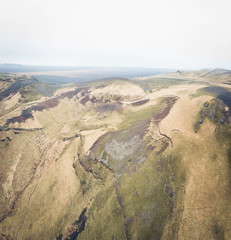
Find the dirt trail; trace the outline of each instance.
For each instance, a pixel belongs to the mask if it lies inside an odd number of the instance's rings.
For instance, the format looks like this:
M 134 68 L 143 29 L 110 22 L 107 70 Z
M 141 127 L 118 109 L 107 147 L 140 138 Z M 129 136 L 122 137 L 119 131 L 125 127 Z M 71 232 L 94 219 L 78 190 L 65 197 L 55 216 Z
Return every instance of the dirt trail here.
M 177 102 L 178 98 L 179 97 L 169 97 L 171 98 L 167 99 L 167 105 L 162 112 L 159 113 L 154 116 L 154 123 L 156 124 L 159 134 L 164 137 L 168 139 L 171 144 L 171 145 L 173 149 L 173 142 L 171 138 L 167 135 L 161 132 L 160 127 L 159 125 L 162 120 L 167 117 L 170 112 L 170 111 L 175 103 Z
M 43 175 L 45 168 L 45 163 L 40 172 L 40 174 L 32 191 L 31 194 L 30 194 L 28 199 L 26 211 L 23 219 L 22 222 L 17 231 L 15 237 L 16 240 L 18 239 L 18 235 L 24 224 L 27 216 L 29 212 L 30 204 L 31 199 L 37 188 L 40 180 Z M 44 162 L 45 161 L 41 161 L 40 166 L 36 169 L 39 169 Z M 45 155 L 46 149 L 45 149 L 42 155 L 43 155 L 42 159 Z
M 171 138 L 165 134 L 161 133 L 159 125 L 159 123 L 156 123 L 158 130 L 160 135 L 166 138 L 170 141 L 171 145 L 172 149 L 173 147 L 173 142 Z
M 15 238 L 16 240 L 18 239 L 18 235 L 20 231 L 23 227 L 26 219 L 29 212 L 30 204 L 31 199 L 35 192 L 38 186 L 39 182 L 41 179 L 45 171 L 45 166 L 44 162 L 45 160 L 44 158 L 46 154 L 47 150 L 50 146 L 54 144 L 55 143 L 50 143 L 45 149 L 42 154 L 41 157 L 42 160 L 41 160 L 40 164 L 37 169 L 36 171 L 40 171 L 38 178 L 34 187 L 31 193 L 28 198 L 26 211 L 21 224 L 18 229 L 16 233 Z
M 41 173 L 38 180 L 37 181 L 33 190 L 29 196 L 27 206 L 26 212 L 23 219 L 21 224 L 16 233 L 15 238 L 16 240 L 18 239 L 18 235 L 23 226 L 27 216 L 29 212 L 30 202 L 31 199 L 34 193 L 35 192 L 40 180 L 42 176 L 42 173 Z

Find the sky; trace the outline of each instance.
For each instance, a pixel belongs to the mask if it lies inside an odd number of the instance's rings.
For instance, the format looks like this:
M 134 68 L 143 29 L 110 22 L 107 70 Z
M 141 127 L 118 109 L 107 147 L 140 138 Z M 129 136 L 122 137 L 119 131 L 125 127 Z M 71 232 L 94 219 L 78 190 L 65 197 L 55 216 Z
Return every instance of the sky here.
M 213 68 L 218 67 L 231 69 L 231 0 L 226 0 L 0 0 L 0 63 L 15 63 L 35 65 L 59 65 L 92 66 L 137 67 L 187 69 Z

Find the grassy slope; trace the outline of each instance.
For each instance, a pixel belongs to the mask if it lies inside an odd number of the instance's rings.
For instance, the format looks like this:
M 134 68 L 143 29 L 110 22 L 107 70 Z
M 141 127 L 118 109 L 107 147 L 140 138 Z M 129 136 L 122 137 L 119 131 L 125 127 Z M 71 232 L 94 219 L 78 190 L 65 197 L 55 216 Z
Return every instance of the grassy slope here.
M 119 198 L 120 208 L 114 209 L 115 213 L 121 214 L 121 209 L 125 218 L 122 221 L 122 231 L 125 229 L 127 237 L 134 239 L 149 239 L 151 236 L 158 240 L 161 237 L 165 222 L 171 217 L 171 206 L 175 200 L 171 199 L 165 191 L 165 185 L 171 186 L 173 189 L 184 182 L 184 177 L 182 177 L 182 172 L 179 168 L 180 164 L 180 156 L 173 153 L 169 150 L 165 153 L 163 155 L 158 153 L 162 146 L 163 142 L 161 140 L 159 143 L 153 142 L 152 145 L 156 148 L 154 152 L 152 147 L 147 153 L 147 157 L 146 161 L 139 165 L 137 165 L 134 171 L 126 173 L 121 177 L 118 185 L 118 179 L 115 183 L 115 187 L 117 196 L 113 195 L 112 197 L 105 196 L 106 192 L 100 193 L 100 203 L 101 201 L 103 206 L 106 200 L 106 207 L 108 202 L 115 201 Z M 103 216 L 103 219 L 94 220 L 98 211 L 98 203 L 94 203 L 91 210 L 94 217 L 89 216 L 89 220 L 86 226 L 86 230 L 79 235 L 80 239 L 107 239 L 111 238 L 118 239 L 125 239 L 125 236 L 121 237 L 114 233 L 114 222 L 108 222 L 109 226 L 105 227 L 104 219 L 106 212 L 103 215 L 99 213 L 99 216 Z M 159 112 L 161 108 L 158 103 L 158 106 L 136 112 L 130 112 L 129 117 L 125 118 L 123 124 L 119 125 L 121 129 L 127 128 L 140 121 L 150 117 L 152 115 Z M 117 140 L 129 135 L 129 130 L 127 130 L 124 137 L 124 132 L 115 136 Z M 100 150 L 98 154 L 103 150 L 102 143 L 105 144 L 105 141 L 100 144 Z M 104 235 L 105 229 L 107 229 L 108 237 Z M 150 145 L 150 139 L 145 140 Z M 158 129 L 153 129 L 155 133 Z M 108 136 L 105 140 L 108 141 Z M 168 176 L 174 176 L 172 178 Z M 108 216 L 107 218 L 112 219 Z
M 145 133 L 143 150 L 146 154 L 146 160 L 121 176 L 119 181 L 115 181 L 113 172 L 101 163 L 87 158 L 88 154 L 84 149 L 84 138 L 87 142 L 87 135 L 64 142 L 62 136 L 72 135 L 83 130 L 99 129 L 109 131 L 128 129 L 116 135 L 117 142 L 123 140 L 125 136 L 134 133 L 129 129 L 145 119 L 150 119 L 153 114 L 158 112 L 164 107 L 154 100 L 152 107 L 128 107 L 126 111 L 100 114 L 96 113 L 91 105 L 85 106 L 79 105 L 73 100 L 63 99 L 57 107 L 43 112 L 36 113 L 37 120 L 45 127 L 45 144 L 47 148 L 46 153 L 31 185 L 27 188 L 18 204 L 17 211 L 0 224 L 0 233 L 8 234 L 14 237 L 22 222 L 28 209 L 28 200 L 31 195 L 29 209 L 23 226 L 18 235 L 18 239 L 53 239 L 62 233 L 64 239 L 72 232 L 71 227 L 78 219 L 83 209 L 87 207 L 85 229 L 79 234 L 78 239 L 149 239 L 216 239 L 230 239 L 230 174 L 230 128 L 227 124 L 217 129 L 217 135 L 213 135 L 215 127 L 213 123 L 206 120 L 196 135 L 193 131 L 193 125 L 203 102 L 202 98 L 197 97 L 187 101 L 183 101 L 185 108 L 181 108 L 178 115 L 183 119 L 179 123 L 183 122 L 186 127 L 177 132 L 172 132 L 173 129 L 178 128 L 177 122 L 171 122 L 163 131 L 173 139 L 174 147 L 168 146 L 164 152 L 160 151 L 164 144 L 169 142 L 165 139 L 161 139 L 155 124 L 151 124 Z M 19 142 L 23 140 L 25 145 L 9 143 L 10 150 L 2 143 L 1 151 L 6 151 L 8 155 L 3 152 L 4 161 L 11 158 L 11 152 L 23 151 L 14 149 L 17 145 L 28 150 L 25 146 L 29 147 L 28 155 L 36 149 L 33 133 L 26 133 L 13 140 Z M 86 170 L 80 161 L 86 158 L 90 172 Z M 2 164 L 10 171 L 16 159 L 8 164 Z M 107 138 L 96 152 L 99 154 L 108 140 Z M 172 111 L 165 120 L 170 123 Z M 188 92 L 181 92 L 182 95 L 192 95 Z M 184 116 L 189 116 L 184 122 Z M 31 140 L 28 146 L 27 140 Z M 66 134 L 64 128 L 68 129 Z M 97 173 L 100 178 L 96 178 Z M 32 159 L 28 157 L 28 161 Z
M 186 173 L 186 180 L 184 192 L 184 199 L 183 204 L 175 209 L 174 221 L 179 221 L 179 231 L 177 235 L 177 239 L 229 239 L 231 235 L 230 228 L 230 215 L 231 211 L 230 204 L 230 171 L 228 167 L 228 161 L 227 152 L 230 145 L 230 138 L 227 138 L 225 132 L 228 133 L 230 128 L 229 123 L 222 126 L 216 125 L 207 119 L 203 123 L 197 134 L 194 131 L 193 126 L 204 102 L 203 97 L 199 97 L 193 101 L 184 101 L 184 111 L 185 115 L 177 119 L 174 128 L 181 131 L 171 133 L 174 143 L 179 147 L 182 157 L 182 166 L 184 166 Z M 172 235 L 169 232 L 171 228 L 172 221 L 165 228 L 164 239 L 172 239 Z M 182 120 L 186 123 L 184 127 L 181 126 Z M 165 121 L 171 121 L 170 118 Z M 189 113 L 195 112 L 194 115 Z M 215 127 L 217 128 L 214 135 Z M 185 120 L 185 116 L 188 116 Z

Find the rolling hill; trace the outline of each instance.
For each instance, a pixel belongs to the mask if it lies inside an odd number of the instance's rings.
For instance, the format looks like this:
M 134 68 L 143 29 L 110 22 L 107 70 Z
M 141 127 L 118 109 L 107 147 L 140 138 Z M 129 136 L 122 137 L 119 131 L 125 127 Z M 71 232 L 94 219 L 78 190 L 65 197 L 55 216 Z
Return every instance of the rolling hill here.
M 231 239 L 231 134 L 231 96 L 229 82 L 231 71 L 216 69 L 193 72 L 178 72 L 154 76 L 131 78 L 110 78 L 64 85 L 54 85 L 38 81 L 35 77 L 10 73 L 0 73 L 0 239 L 127 239 Z

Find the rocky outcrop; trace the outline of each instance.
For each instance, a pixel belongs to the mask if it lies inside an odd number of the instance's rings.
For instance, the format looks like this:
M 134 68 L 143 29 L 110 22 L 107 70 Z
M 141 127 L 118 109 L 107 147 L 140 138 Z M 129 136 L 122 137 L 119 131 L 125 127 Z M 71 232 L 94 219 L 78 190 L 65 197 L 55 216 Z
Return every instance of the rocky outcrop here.
M 86 222 L 87 220 L 86 211 L 87 213 L 87 208 L 84 208 L 79 217 L 67 230 L 64 234 L 60 234 L 57 238 L 56 236 L 56 240 L 76 240 L 79 234 L 83 231 L 84 231 Z
M 217 99 L 213 99 L 209 104 L 209 102 L 205 102 L 199 114 L 199 119 L 194 125 L 194 129 L 195 133 L 197 133 L 200 127 L 200 124 L 201 126 L 206 118 L 207 118 L 211 120 L 216 124 L 222 125 L 229 122 L 230 113 L 229 112 L 227 109 L 226 105 L 224 104 L 222 100 Z

